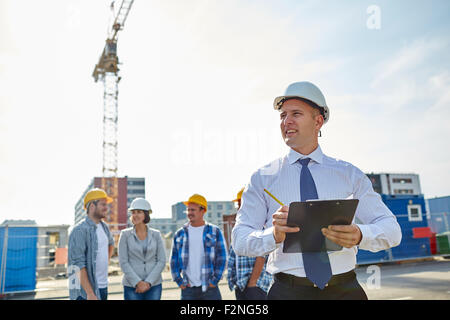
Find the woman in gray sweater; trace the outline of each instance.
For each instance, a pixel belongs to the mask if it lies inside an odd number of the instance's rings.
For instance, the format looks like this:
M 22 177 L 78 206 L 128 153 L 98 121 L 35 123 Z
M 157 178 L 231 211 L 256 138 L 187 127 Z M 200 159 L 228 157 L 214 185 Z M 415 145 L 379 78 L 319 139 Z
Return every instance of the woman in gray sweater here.
M 124 300 L 160 300 L 162 291 L 162 278 L 161 274 L 165 266 L 166 258 L 163 240 L 159 231 L 147 226 L 150 221 L 151 206 L 149 202 L 142 198 L 135 198 L 131 204 L 129 210 L 132 213 L 131 220 L 134 226 L 121 231 L 118 250 L 120 266 L 124 274 L 122 282 L 124 286 Z

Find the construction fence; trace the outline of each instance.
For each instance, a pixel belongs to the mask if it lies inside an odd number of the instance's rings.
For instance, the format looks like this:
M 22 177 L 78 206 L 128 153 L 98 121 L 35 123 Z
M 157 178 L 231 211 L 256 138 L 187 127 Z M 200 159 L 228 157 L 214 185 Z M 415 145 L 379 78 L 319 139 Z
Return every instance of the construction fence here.
M 34 226 L 25 226 L 3 225 L 0 228 L 0 294 L 30 292 L 35 290 L 37 279 L 50 276 L 55 277 L 59 274 L 64 274 L 66 270 L 67 254 L 67 227 L 49 227 L 45 228 Z

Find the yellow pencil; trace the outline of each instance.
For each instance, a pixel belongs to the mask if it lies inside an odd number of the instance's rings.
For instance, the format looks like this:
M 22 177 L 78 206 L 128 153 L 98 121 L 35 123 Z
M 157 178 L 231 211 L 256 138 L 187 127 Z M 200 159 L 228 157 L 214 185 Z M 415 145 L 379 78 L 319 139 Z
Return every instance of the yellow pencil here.
M 274 196 L 266 189 L 264 187 L 264 191 L 268 194 L 277 202 L 282 206 L 283 206 L 285 205 Z

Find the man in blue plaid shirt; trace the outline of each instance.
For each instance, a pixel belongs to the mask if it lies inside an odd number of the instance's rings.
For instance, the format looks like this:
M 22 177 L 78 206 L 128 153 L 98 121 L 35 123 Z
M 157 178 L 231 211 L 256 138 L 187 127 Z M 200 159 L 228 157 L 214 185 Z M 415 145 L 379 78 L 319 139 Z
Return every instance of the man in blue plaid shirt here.
M 267 300 L 267 293 L 270 287 L 272 280 L 272 275 L 265 270 L 266 258 L 262 257 L 257 257 L 237 256 L 231 246 L 229 255 L 227 280 L 230 290 L 235 290 L 236 300 Z
M 230 244 L 227 279 L 230 290 L 235 290 L 236 300 L 266 300 L 268 291 L 272 281 L 272 275 L 265 270 L 265 268 L 267 257 L 257 257 L 237 256 Z M 245 188 L 242 188 L 237 195 L 237 198 L 233 201 L 237 203 L 238 210 L 240 207 L 242 194 Z
M 227 255 L 223 236 L 221 230 L 217 226 L 207 223 L 203 217 L 207 210 L 207 201 L 202 195 L 194 194 L 188 201 L 183 203 L 187 206 L 187 215 L 189 222 L 177 231 L 174 237 L 171 258 L 171 271 L 173 279 L 181 289 L 181 300 L 221 300 L 221 294 L 217 284 L 221 279 L 226 265 Z

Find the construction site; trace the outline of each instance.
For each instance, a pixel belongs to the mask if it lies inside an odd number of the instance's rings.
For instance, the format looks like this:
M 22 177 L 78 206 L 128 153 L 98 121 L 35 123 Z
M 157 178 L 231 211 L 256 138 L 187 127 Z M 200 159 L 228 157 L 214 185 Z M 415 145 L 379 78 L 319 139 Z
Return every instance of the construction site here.
M 92 109 L 103 118 L 87 116 L 80 117 L 87 124 L 77 123 L 73 139 L 80 135 L 81 156 L 63 166 L 67 172 L 77 179 L 68 192 L 56 191 L 55 198 L 62 197 L 72 211 L 56 210 L 52 217 L 65 215 L 65 223 L 43 223 L 34 216 L 26 217 L 8 213 L 0 224 L 0 300 L 69 300 L 68 239 L 73 228 L 87 218 L 85 198 L 90 190 L 100 187 L 112 199 L 104 219 L 114 240 L 114 251 L 108 267 L 109 300 L 124 300 L 123 274 L 118 255 L 119 238 L 122 230 L 132 227 L 130 204 L 137 198 L 147 198 L 154 209 L 148 226 L 161 232 L 167 260 L 162 275 L 162 300 L 180 300 L 180 291 L 170 272 L 170 258 L 176 232 L 187 223 L 187 196 L 204 192 L 208 201 L 204 220 L 219 227 L 223 234 L 228 252 L 238 209 L 235 197 L 257 167 L 270 161 L 278 154 L 280 141 L 268 142 L 270 120 L 255 120 L 252 115 L 258 112 L 262 101 L 270 107 L 274 89 L 272 83 L 260 79 L 273 70 L 276 81 L 295 80 L 295 73 L 315 78 L 315 69 L 326 69 L 327 63 L 312 58 L 311 63 L 293 68 L 293 74 L 281 70 L 282 51 L 269 53 L 277 40 L 288 43 L 297 41 L 296 35 L 283 33 L 283 26 L 275 27 L 275 23 L 280 20 L 279 12 L 291 8 L 294 19 L 311 8 L 287 4 L 266 9 L 275 16 L 259 13 L 257 5 L 246 3 L 236 22 L 225 28 L 223 24 L 238 4 L 209 4 L 199 1 L 191 7 L 184 4 L 143 4 L 141 0 L 115 0 L 102 3 L 103 12 L 89 13 L 108 16 L 106 38 L 97 47 L 87 46 L 79 49 L 92 60 L 89 88 L 99 97 L 83 110 Z M 376 252 L 357 250 L 357 278 L 371 300 L 449 300 L 450 293 L 450 190 L 428 190 L 436 174 L 423 169 L 426 159 L 405 168 L 405 158 L 390 166 L 388 161 L 380 165 L 371 159 L 364 163 L 364 172 L 383 203 L 395 216 L 402 230 L 402 242 L 396 247 Z M 159 32 L 153 25 L 170 19 L 172 11 L 176 17 L 184 17 L 183 12 L 188 6 L 191 11 L 186 20 L 168 21 L 167 35 L 177 34 L 180 51 L 171 46 L 172 38 L 163 36 L 158 40 L 148 38 Z M 379 62 L 387 71 L 375 77 L 371 85 L 374 90 L 388 90 L 380 85 L 404 65 Z M 235 293 L 228 287 L 226 270 L 218 285 L 224 300 L 235 300 Z M 135 34 L 146 15 L 143 10 L 159 6 L 160 17 L 151 16 L 141 34 Z M 369 26 L 374 16 L 362 7 L 367 24 L 362 27 L 372 41 L 380 41 Z M 355 158 L 363 164 L 363 154 L 372 149 L 369 134 L 358 145 L 362 152 Z M 377 266 L 381 272 L 382 291 L 371 282 L 371 266 Z M 432 93 L 449 84 L 448 79 L 434 76 Z M 155 53 L 136 51 L 130 43 L 147 42 Z M 337 87 L 331 102 L 344 105 L 352 99 L 339 93 Z M 77 17 L 84 10 L 71 3 L 67 5 L 70 18 Z M 354 129 L 360 132 L 367 130 L 378 131 L 376 126 L 369 121 Z M 244 75 L 240 75 L 235 60 L 245 65 L 256 64 Z M 307 49 L 303 48 L 288 58 L 294 61 L 298 56 L 311 57 Z M 252 74 L 257 77 L 241 90 L 237 78 L 251 79 Z M 332 137 L 339 129 L 330 128 L 320 139 L 341 139 Z M 52 149 L 56 157 L 64 157 L 56 150 L 69 148 L 64 141 Z M 264 40 L 263 26 L 267 18 L 275 28 L 266 30 L 268 40 Z M 206 67 L 198 72 L 198 79 L 187 75 L 196 73 L 198 58 Z M 211 23 L 218 15 L 214 33 L 199 22 Z M 152 89 L 166 86 L 160 92 L 151 92 L 144 84 L 152 82 Z M 134 34 L 129 34 L 123 44 L 120 39 L 129 32 L 127 24 L 132 24 Z M 238 34 L 243 25 L 248 27 L 244 41 Z M 336 115 L 341 120 L 356 118 L 350 111 L 347 115 Z M 78 89 L 65 94 L 82 97 L 84 93 Z M 392 149 L 412 144 L 405 139 L 399 142 Z M 74 31 L 80 30 L 77 20 L 69 20 Z M 77 121 L 73 113 L 68 111 L 67 122 Z M 201 55 L 200 44 L 204 42 L 209 51 Z M 355 135 L 349 126 L 339 134 Z M 147 63 L 155 70 L 154 80 L 150 76 Z M 250 23 L 244 21 L 250 12 L 255 14 Z M 398 60 L 408 59 L 401 48 Z M 394 124 L 388 123 L 385 132 L 394 130 Z M 343 153 L 354 154 L 354 150 L 343 147 Z M 264 64 L 266 69 L 256 74 L 257 67 Z M 449 173 L 448 163 L 438 165 Z M 156 200 L 161 193 L 165 195 L 164 202 Z M 144 61 L 147 53 L 153 58 L 151 62 Z M 226 127 L 237 134 L 230 138 Z M 334 80 L 323 84 L 331 89 Z M 322 142 L 327 149 L 333 149 L 330 143 Z M 198 91 L 190 89 L 197 80 Z M 152 163 L 151 171 L 144 170 L 148 163 Z M 223 175 L 216 177 L 211 173 L 218 171 Z M 249 98 L 250 94 L 257 95 L 256 101 Z M 382 121 L 375 115 L 372 123 Z M 137 101 L 135 106 L 123 102 Z M 226 158 L 223 166 L 216 165 Z M 256 57 L 258 52 L 266 57 Z M 376 146 L 386 146 L 385 141 Z M 140 78 L 132 80 L 140 72 Z

